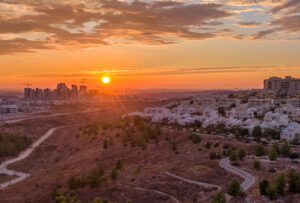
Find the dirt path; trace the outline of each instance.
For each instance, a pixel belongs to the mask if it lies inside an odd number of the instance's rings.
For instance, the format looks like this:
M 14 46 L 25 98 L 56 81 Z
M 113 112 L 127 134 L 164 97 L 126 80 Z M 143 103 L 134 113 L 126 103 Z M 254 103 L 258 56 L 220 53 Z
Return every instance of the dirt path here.
M 5 174 L 11 176 L 15 175 L 19 177 L 4 183 L 0 184 L 0 189 L 2 189 L 10 185 L 14 184 L 23 180 L 30 176 L 29 175 L 29 174 L 24 173 L 12 170 L 7 169 L 7 166 L 10 164 L 15 163 L 24 159 L 28 157 L 34 150 L 36 148 L 42 143 L 49 137 L 58 129 L 66 127 L 69 127 L 67 126 L 60 126 L 62 127 L 57 127 L 49 129 L 46 133 L 37 140 L 28 148 L 24 151 L 19 154 L 18 157 L 10 159 L 1 163 L 0 166 L 0 173 Z

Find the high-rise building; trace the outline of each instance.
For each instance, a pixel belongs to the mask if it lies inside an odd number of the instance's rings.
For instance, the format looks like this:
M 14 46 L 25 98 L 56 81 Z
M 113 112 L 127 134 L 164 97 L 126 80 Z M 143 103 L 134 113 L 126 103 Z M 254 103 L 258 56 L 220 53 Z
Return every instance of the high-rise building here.
M 300 79 L 292 78 L 291 76 L 287 76 L 284 78 L 275 77 L 271 77 L 268 79 L 264 80 L 264 90 L 270 90 L 274 92 L 277 96 L 294 96 L 300 93 Z
M 80 87 L 79 94 L 82 96 L 86 96 L 87 94 L 87 86 L 81 85 Z

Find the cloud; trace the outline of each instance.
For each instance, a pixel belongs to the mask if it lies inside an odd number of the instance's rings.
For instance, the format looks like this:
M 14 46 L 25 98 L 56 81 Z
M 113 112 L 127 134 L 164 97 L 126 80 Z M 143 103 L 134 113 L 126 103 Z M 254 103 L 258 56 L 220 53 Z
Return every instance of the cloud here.
M 72 1 L 62 0 L 49 1 L 43 0 L 39 1 L 31 0 L 20 1 L 12 0 L 0 1 L 0 11 L 5 14 L 0 15 L 0 34 L 20 34 L 36 32 L 48 33 L 48 37 L 44 40 L 36 40 L 31 42 L 37 46 L 30 46 L 23 51 L 39 49 L 38 42 L 42 48 L 55 48 L 62 46 L 87 47 L 120 43 L 164 44 L 177 43 L 180 39 L 195 40 L 201 40 L 215 37 L 218 32 L 217 26 L 223 24 L 217 20 L 232 16 L 221 4 L 204 4 L 192 3 L 186 4 L 183 2 L 161 0 L 152 2 L 140 1 L 127 2 L 116 0 L 108 0 Z M 21 6 L 25 7 L 33 12 L 34 14 L 26 12 L 18 16 L 11 15 L 11 10 L 16 9 Z M 2 44 L 8 46 L 13 42 L 2 39 Z M 211 32 L 207 31 L 204 27 L 214 27 Z M 23 48 L 29 43 L 27 38 L 22 45 Z M 189 28 L 196 25 L 199 29 L 195 31 Z M 22 52 L 22 49 L 17 47 L 15 52 Z M 12 49 L 7 53 L 13 53 Z M 5 54 L 5 50 L 0 53 Z M 52 46 L 44 46 L 48 44 Z
M 240 22 L 235 24 L 239 26 L 242 27 L 256 27 L 260 25 L 262 23 L 251 21 L 247 22 Z

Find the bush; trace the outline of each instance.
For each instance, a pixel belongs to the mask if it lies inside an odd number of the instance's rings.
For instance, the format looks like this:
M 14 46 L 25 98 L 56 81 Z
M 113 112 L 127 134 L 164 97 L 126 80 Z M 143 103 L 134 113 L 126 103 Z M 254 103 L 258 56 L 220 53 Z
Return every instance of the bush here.
M 0 133 L 0 159 L 9 156 L 15 156 L 20 152 L 27 148 L 31 143 L 31 141 L 28 137 L 24 136 L 17 135 L 13 134 L 4 133 Z
M 199 135 L 195 134 L 191 134 L 193 135 L 190 135 L 189 139 L 192 140 L 193 143 L 196 144 L 201 142 L 202 140 L 202 139 Z
M 278 156 L 277 151 L 276 153 L 275 149 L 272 149 L 269 154 L 269 160 L 273 161 L 277 160 Z
M 232 151 L 230 154 L 230 161 L 232 162 L 237 161 L 238 157 L 237 159 L 237 155 L 236 151 Z
M 289 143 L 285 141 L 283 145 L 282 145 L 280 150 L 280 154 L 285 157 L 289 157 L 291 153 L 291 149 Z
M 259 141 L 261 139 L 262 135 L 262 130 L 260 126 L 255 126 L 252 132 L 252 136 L 256 139 L 255 140 Z
M 212 200 L 211 203 L 225 203 L 226 201 L 226 199 L 223 193 L 221 192 L 217 193 L 215 196 L 214 195 Z
M 171 144 L 171 148 L 174 152 L 175 151 L 177 150 L 177 146 L 175 142 L 172 142 Z
M 246 157 L 247 153 L 245 149 L 240 149 L 238 152 L 238 156 L 240 160 L 242 160 Z
M 282 173 L 281 173 L 277 175 L 275 179 L 274 188 L 277 193 L 281 195 L 284 194 L 284 190 L 286 186 L 286 184 L 285 175 Z
M 288 176 L 288 180 L 289 188 L 288 190 L 293 193 L 300 193 L 300 173 L 295 171 L 294 169 L 293 169 L 289 171 Z
M 258 156 L 264 156 L 266 153 L 265 147 L 261 144 L 257 144 L 259 145 L 256 145 L 255 150 L 255 155 Z
M 259 160 L 254 160 L 253 164 L 253 168 L 257 170 L 259 170 L 261 168 L 261 164 Z
M 108 145 L 108 143 L 106 139 L 105 138 L 103 145 L 103 149 L 107 149 Z
M 237 180 L 233 180 L 228 186 L 226 191 L 227 191 L 228 194 L 235 197 L 238 196 L 242 196 L 243 194 L 242 190 L 241 189 L 240 184 Z
M 207 142 L 205 145 L 205 146 L 208 150 L 211 146 L 213 144 L 211 142 Z
M 266 180 L 264 180 L 260 182 L 259 185 L 259 190 L 261 195 L 265 195 L 265 197 L 268 193 L 267 194 L 267 189 L 270 185 L 268 181 Z

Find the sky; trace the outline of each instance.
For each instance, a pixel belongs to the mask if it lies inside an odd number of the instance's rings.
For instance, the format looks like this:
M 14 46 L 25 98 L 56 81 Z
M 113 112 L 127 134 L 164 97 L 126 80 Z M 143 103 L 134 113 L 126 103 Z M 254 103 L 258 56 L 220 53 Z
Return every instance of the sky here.
M 55 88 L 56 83 L 63 82 L 69 84 L 86 84 L 92 88 L 96 88 L 101 85 L 101 76 L 111 76 L 110 88 L 130 88 L 139 89 L 148 88 L 155 89 L 159 88 L 178 89 L 231 89 L 262 88 L 263 80 L 271 76 L 287 76 L 300 77 L 300 0 L 153 0 L 141 0 L 137 1 L 117 0 L 0 0 L 0 89 L 21 90 L 27 84 L 32 84 L 32 87 Z

